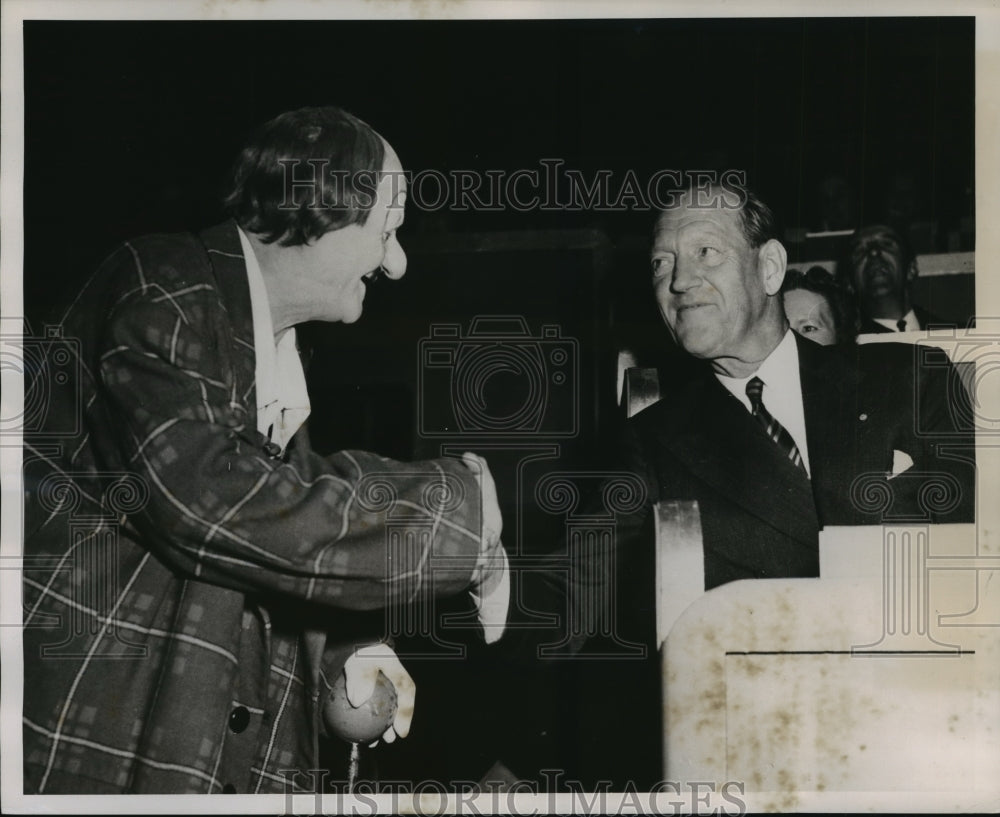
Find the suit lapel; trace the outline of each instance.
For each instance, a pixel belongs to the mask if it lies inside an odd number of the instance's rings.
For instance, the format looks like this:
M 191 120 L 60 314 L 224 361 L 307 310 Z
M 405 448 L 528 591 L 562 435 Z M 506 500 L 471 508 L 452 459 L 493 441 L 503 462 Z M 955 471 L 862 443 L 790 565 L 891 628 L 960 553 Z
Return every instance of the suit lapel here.
M 697 477 L 762 521 L 810 547 L 816 547 L 816 514 L 809 481 L 803 472 L 789 461 L 740 402 L 727 391 L 709 371 L 704 376 L 691 385 L 686 394 L 678 395 L 677 404 L 684 407 L 676 425 L 660 427 L 661 443 Z
M 864 442 L 862 432 L 874 409 L 864 404 L 859 395 L 858 370 L 847 355 L 853 353 L 854 347 L 849 350 L 825 348 L 797 336 L 802 391 L 813 491 L 820 523 L 842 523 L 851 516 L 844 513 L 851 503 L 851 486 L 862 458 L 858 449 Z
M 256 430 L 256 402 L 254 389 L 256 360 L 254 349 L 253 321 L 246 267 L 241 244 L 235 222 L 228 221 L 201 232 L 199 236 L 205 249 L 214 275 L 222 306 L 228 316 L 228 337 L 219 353 L 228 355 L 235 380 L 232 385 L 234 403 L 245 405 L 248 411 L 247 424 L 249 429 Z
M 955 321 L 947 321 L 937 316 L 930 313 L 924 308 L 914 303 L 912 306 L 913 311 L 916 316 L 922 330 L 926 330 L 931 326 L 936 326 L 955 327 Z
M 870 318 L 865 317 L 860 320 L 859 334 L 876 334 L 891 333 L 895 330 L 886 327 Z

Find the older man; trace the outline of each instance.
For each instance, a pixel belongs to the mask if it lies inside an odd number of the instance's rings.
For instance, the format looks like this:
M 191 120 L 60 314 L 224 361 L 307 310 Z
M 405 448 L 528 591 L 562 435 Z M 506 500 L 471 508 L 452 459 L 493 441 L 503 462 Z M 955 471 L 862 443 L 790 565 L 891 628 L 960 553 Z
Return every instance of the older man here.
M 737 579 L 818 575 L 818 532 L 821 526 L 879 523 L 887 518 L 945 522 L 971 521 L 975 494 L 971 431 L 959 428 L 951 402 L 965 397 L 948 364 L 919 367 L 914 346 L 881 343 L 840 352 L 805 341 L 790 330 L 780 296 L 786 261 L 785 249 L 775 236 L 771 210 L 745 188 L 738 196 L 721 191 L 707 201 L 687 199 L 657 218 L 651 253 L 653 290 L 663 316 L 679 346 L 705 363 L 700 375 L 680 386 L 661 382 L 663 399 L 631 419 L 625 432 L 624 463 L 646 479 L 650 501 L 691 498 L 699 502 L 704 540 L 706 589 Z M 628 541 L 648 517 L 648 506 L 627 523 L 622 553 L 651 546 Z
M 841 349 L 811 342 L 791 331 L 783 309 L 781 289 L 786 269 L 786 250 L 776 238 L 772 211 L 748 189 L 687 190 L 676 205 L 660 214 L 655 224 L 651 253 L 652 286 L 661 313 L 675 340 L 696 362 L 673 381 L 668 371 L 660 371 L 660 400 L 626 421 L 613 471 L 635 473 L 645 486 L 632 494 L 645 499 L 634 512 L 616 514 L 615 551 L 618 607 L 614 624 L 619 638 L 646 646 L 647 661 L 607 658 L 586 664 L 585 699 L 594 703 L 583 726 L 574 712 L 562 727 L 537 726 L 550 714 L 533 714 L 528 730 L 578 734 L 583 760 L 571 757 L 578 747 L 551 747 L 547 768 L 575 762 L 587 768 L 592 783 L 609 778 L 616 784 L 656 785 L 661 773 L 661 666 L 656 658 L 653 505 L 662 500 L 697 500 L 700 509 L 706 590 L 740 579 L 819 576 L 818 538 L 821 525 L 879 524 L 885 519 L 958 522 L 972 520 L 974 476 L 971 432 L 959 428 L 949 407 L 949 385 L 961 389 L 947 362 L 918 369 L 915 346 L 891 343 Z M 525 577 L 533 608 L 566 612 L 566 621 L 574 615 L 571 599 L 606 599 L 607 560 L 579 560 L 563 574 L 534 572 Z M 570 650 L 589 651 L 594 644 L 582 636 L 565 638 Z M 565 682 L 553 673 L 551 696 L 542 700 L 559 700 Z M 593 516 L 607 513 L 598 496 Z M 519 771 L 517 752 L 510 752 L 511 767 Z M 540 743 L 545 736 L 534 735 L 520 744 Z
M 872 225 L 857 230 L 852 237 L 845 260 L 839 266 L 838 275 L 843 285 L 855 293 L 861 315 L 860 333 L 880 333 L 924 330 L 932 324 L 946 323 L 912 301 L 912 289 L 919 273 L 916 257 L 907 240 L 896 230 L 884 225 Z
M 473 590 L 489 639 L 498 635 L 506 613 L 505 556 L 499 541 L 501 522 L 489 470 L 475 455 L 405 464 L 356 450 L 322 458 L 311 451 L 303 426 L 310 409 L 293 327 L 307 320 L 354 322 L 361 316 L 367 281 L 377 274 L 399 279 L 407 264 L 396 234 L 404 215 L 405 183 L 398 157 L 386 141 L 362 121 L 334 107 L 284 113 L 257 131 L 238 159 L 226 203 L 233 219 L 199 234 L 159 235 L 132 240 L 113 253 L 72 303 L 47 349 L 60 374 L 73 373 L 72 400 L 51 403 L 45 429 L 25 437 L 24 790 L 35 793 L 194 792 L 268 792 L 310 784 L 334 679 L 344 670 L 349 704 L 358 708 L 371 695 L 380 672 L 395 686 L 399 710 L 382 737 L 406 736 L 414 708 L 413 683 L 389 646 L 373 633 L 350 613 L 426 601 L 432 596 Z M 393 541 L 388 528 L 401 510 L 412 537 Z

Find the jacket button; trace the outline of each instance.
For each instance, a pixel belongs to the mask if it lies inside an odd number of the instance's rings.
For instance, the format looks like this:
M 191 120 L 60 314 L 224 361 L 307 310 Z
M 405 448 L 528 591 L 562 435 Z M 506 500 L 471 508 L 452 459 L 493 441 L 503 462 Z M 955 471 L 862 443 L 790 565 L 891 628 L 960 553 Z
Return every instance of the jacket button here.
M 245 731 L 250 721 L 250 714 L 246 707 L 238 706 L 231 712 L 229 720 L 229 727 L 232 732 L 238 734 Z
M 227 783 L 222 787 L 222 792 L 226 794 L 231 794 L 236 793 L 236 788 L 232 783 Z

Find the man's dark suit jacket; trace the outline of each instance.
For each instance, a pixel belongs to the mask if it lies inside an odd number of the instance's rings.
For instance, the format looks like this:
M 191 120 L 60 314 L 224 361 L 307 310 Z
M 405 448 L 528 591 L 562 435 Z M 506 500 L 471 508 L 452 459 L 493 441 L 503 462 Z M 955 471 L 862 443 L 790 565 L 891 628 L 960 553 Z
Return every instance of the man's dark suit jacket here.
M 699 501 L 704 544 L 706 589 L 737 579 L 818 576 L 818 529 L 825 525 L 857 525 L 890 522 L 972 522 L 974 509 L 974 440 L 970 428 L 961 429 L 960 417 L 969 415 L 966 393 L 943 352 L 929 355 L 927 348 L 895 343 L 862 345 L 843 349 L 821 346 L 796 335 L 811 475 L 792 465 L 741 403 L 724 388 L 710 370 L 674 391 L 661 380 L 663 399 L 628 421 L 624 436 L 622 464 L 642 477 L 648 489 L 648 504 L 618 529 L 622 563 L 632 562 L 627 551 L 652 551 L 651 538 L 631 541 L 640 530 L 647 530 L 651 507 L 657 500 L 692 499 Z M 911 458 L 913 466 L 889 480 L 896 450 Z
M 587 720 L 574 745 L 552 745 L 542 760 L 524 758 L 525 739 L 510 753 L 512 768 L 579 767 L 589 786 L 601 780 L 652 786 L 661 776 L 660 669 L 655 638 L 655 591 L 653 505 L 660 500 L 698 500 L 703 534 L 706 590 L 737 579 L 819 576 L 818 537 L 820 526 L 872 524 L 891 521 L 972 522 L 974 498 L 973 436 L 959 429 L 950 405 L 968 409 L 961 385 L 943 352 L 929 356 L 917 346 L 893 342 L 844 348 L 823 347 L 796 335 L 811 478 L 787 459 L 743 405 L 724 388 L 708 367 L 673 388 L 667 371 L 660 374 L 662 399 L 626 422 L 615 471 L 632 471 L 643 481 L 647 500 L 633 513 L 616 518 L 617 634 L 622 640 L 646 646 L 645 662 L 627 657 L 572 663 L 568 671 L 542 665 L 534 669 L 535 686 L 550 685 L 552 702 L 574 695 L 589 704 Z M 569 582 L 578 589 L 568 592 L 555 575 L 547 583 L 537 570 L 525 576 L 526 586 L 538 593 L 533 609 L 566 609 L 567 597 L 582 596 L 606 579 L 606 562 L 581 564 Z M 888 481 L 896 449 L 910 456 L 914 466 Z M 548 733 L 566 735 L 580 719 L 575 709 Z M 569 641 L 585 655 L 608 648 L 608 643 Z M 544 746 L 546 728 L 537 725 L 531 741 Z M 536 724 L 554 716 L 546 711 L 531 714 Z
M 931 326 L 954 326 L 954 322 L 944 320 L 932 314 L 922 307 L 915 304 L 911 307 L 920 324 L 920 331 L 925 330 Z M 869 317 L 862 317 L 860 323 L 859 334 L 872 334 L 891 333 L 895 331 L 881 324 Z

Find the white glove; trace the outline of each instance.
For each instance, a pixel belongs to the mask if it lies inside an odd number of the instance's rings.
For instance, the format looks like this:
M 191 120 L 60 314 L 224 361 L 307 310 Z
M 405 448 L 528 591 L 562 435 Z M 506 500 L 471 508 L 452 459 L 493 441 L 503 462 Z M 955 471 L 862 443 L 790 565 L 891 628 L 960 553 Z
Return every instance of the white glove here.
M 507 554 L 501 545 L 499 549 L 499 560 L 483 571 L 483 580 L 478 586 L 470 590 L 470 594 L 476 606 L 478 619 L 483 628 L 486 644 L 492 644 L 501 638 L 505 631 L 509 605 L 510 591 L 510 578 Z
M 470 594 L 475 604 L 479 621 L 482 626 L 486 643 L 491 645 L 502 636 L 505 630 L 509 606 L 510 590 L 509 564 L 507 555 L 500 540 L 502 529 L 502 520 L 493 477 L 485 460 L 474 453 L 466 452 L 462 455 L 463 462 L 475 473 L 482 499 L 482 524 L 481 547 L 473 577 L 473 583 Z
M 398 737 L 405 738 L 409 732 L 415 705 L 415 684 L 392 649 L 384 642 L 360 648 L 348 658 L 344 665 L 345 687 L 348 702 L 354 707 L 359 707 L 369 699 L 375 690 L 378 673 L 382 672 L 394 686 L 397 697 L 397 709 L 393 723 L 381 736 L 386 743 L 391 743 Z

